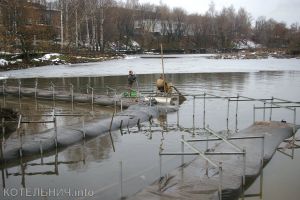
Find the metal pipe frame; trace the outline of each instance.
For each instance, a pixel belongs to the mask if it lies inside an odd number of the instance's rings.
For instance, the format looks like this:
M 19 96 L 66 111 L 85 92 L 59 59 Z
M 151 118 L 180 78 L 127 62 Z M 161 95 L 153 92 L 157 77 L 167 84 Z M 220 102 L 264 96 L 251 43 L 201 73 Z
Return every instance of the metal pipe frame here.
M 272 96 L 271 102 L 264 101 L 259 99 L 252 98 L 243 96 L 239 96 L 242 98 L 248 99 L 253 101 L 257 101 L 264 102 L 267 104 L 274 105 L 277 107 L 284 108 L 291 110 L 294 110 L 290 108 L 289 107 L 276 104 L 272 102 L 274 98 Z
M 256 106 L 255 109 L 270 109 L 277 108 L 281 108 L 283 107 L 276 106 L 262 107 Z M 299 108 L 300 106 L 300 105 L 298 106 L 292 105 L 294 106 L 287 106 L 284 108 Z
M 295 102 L 283 99 L 274 97 L 275 100 L 284 101 L 279 103 L 291 103 L 300 104 L 300 102 Z M 276 103 L 277 103 L 277 102 L 276 101 Z
M 227 138 L 227 140 L 237 140 L 252 139 L 260 139 L 265 137 L 263 136 L 248 136 L 246 137 L 237 137 Z M 208 139 L 195 139 L 185 140 L 188 142 L 194 142 L 209 141 L 218 141 L 223 139 L 219 138 L 209 138 L 211 139 L 206 140 Z
M 209 128 L 205 128 L 205 129 L 207 132 L 212 134 L 216 137 L 221 139 L 226 143 L 231 146 L 236 150 L 238 151 L 236 152 L 242 152 L 243 150 L 241 148 L 234 144 L 230 142 L 225 138 L 219 135 Z

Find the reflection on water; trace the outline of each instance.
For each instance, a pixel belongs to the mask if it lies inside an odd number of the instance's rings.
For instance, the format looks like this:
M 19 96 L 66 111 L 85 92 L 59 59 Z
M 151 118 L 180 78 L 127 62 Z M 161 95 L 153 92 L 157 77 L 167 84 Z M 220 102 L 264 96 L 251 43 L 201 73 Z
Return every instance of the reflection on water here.
M 125 180 L 123 193 L 129 195 L 150 184 L 158 177 L 158 152 L 160 146 L 168 146 L 167 151 L 180 151 L 180 145 L 181 131 L 175 131 L 173 127 L 202 127 L 203 99 L 196 99 L 195 119 L 194 124 L 192 118 L 193 98 L 188 97 L 179 110 L 179 116 L 175 113 L 159 116 L 152 125 L 148 122 L 144 123 L 140 132 L 136 127 L 130 130 L 124 129 L 122 137 L 119 131 L 113 133 L 116 148 L 116 152 L 112 151 L 110 140 L 108 136 L 99 137 L 75 145 L 56 153 L 47 155 L 42 159 L 38 157 L 23 161 L 17 166 L 6 166 L 2 171 L 2 188 L 18 188 L 22 187 L 33 188 L 37 187 L 50 188 L 87 188 L 97 193 L 95 199 L 118 199 L 120 192 L 119 182 L 120 176 L 120 161 L 123 161 L 123 175 Z M 300 72 L 281 71 L 279 72 L 266 71 L 262 72 L 240 73 L 221 73 L 181 74 L 168 74 L 167 78 L 182 92 L 186 94 L 198 94 L 205 92 L 225 96 L 234 96 L 238 94 L 258 98 L 267 98 L 274 96 L 285 99 L 299 101 L 300 93 L 294 91 L 300 91 Z M 73 84 L 76 91 L 86 91 L 86 84 L 97 88 L 96 93 L 106 92 L 106 86 L 117 88 L 119 93 L 127 84 L 127 76 L 118 76 L 116 77 L 90 77 L 72 78 L 38 79 L 39 88 L 47 88 L 52 81 L 56 86 L 66 90 Z M 288 177 L 286 182 L 290 181 L 299 188 L 300 175 L 294 166 L 299 166 L 300 160 L 299 152 L 295 151 L 295 158 L 291 161 L 287 161 L 276 153 L 274 158 L 266 168 L 264 174 L 264 199 L 277 199 L 269 196 L 272 191 L 269 187 L 276 187 L 278 180 L 269 179 L 276 171 L 278 166 L 284 166 L 293 173 L 294 177 Z M 50 114 L 53 107 L 52 101 L 39 101 L 37 106 L 35 101 L 30 98 L 23 97 L 20 105 L 18 98 L 6 97 L 5 107 L 11 107 L 29 116 L 31 120 L 48 120 L 43 114 Z M 226 130 L 226 114 L 227 102 L 223 100 L 212 100 L 207 100 L 206 124 L 215 130 Z M 114 109 L 103 107 L 96 107 L 92 113 L 90 104 L 77 104 L 72 112 L 70 103 L 56 102 L 56 109 L 62 112 L 72 113 L 83 113 L 87 114 L 86 120 L 92 120 L 109 117 Z M 252 123 L 252 114 L 253 104 L 240 102 L 239 107 L 239 129 L 245 128 Z M 159 74 L 138 75 L 138 85 L 141 90 L 154 89 L 154 83 Z M 33 134 L 53 127 L 53 124 L 28 124 L 23 127 L 27 134 Z M 163 171 L 166 172 L 180 166 L 180 157 L 165 161 Z M 59 126 L 81 123 L 81 117 L 60 117 Z M 291 121 L 290 113 L 283 111 L 273 111 L 274 119 Z M 235 103 L 230 103 L 231 109 L 229 128 L 234 129 L 235 123 L 234 119 Z M 287 185 L 281 188 L 288 193 L 292 193 L 294 198 L 300 193 Z M 34 85 L 36 79 L 22 79 L 23 87 Z M 186 137 L 193 137 L 193 131 L 185 131 Z M 7 85 L 17 84 L 17 80 L 9 80 Z M 258 113 L 258 119 L 262 118 L 262 113 Z M 300 124 L 300 118 L 297 118 L 297 123 Z M 65 196 L 59 199 L 70 199 Z M 3 98 L 0 102 L 4 106 Z M 295 181 L 289 180 L 298 177 Z M 12 138 L 17 137 L 13 133 Z M 58 199 L 53 197 L 48 199 Z

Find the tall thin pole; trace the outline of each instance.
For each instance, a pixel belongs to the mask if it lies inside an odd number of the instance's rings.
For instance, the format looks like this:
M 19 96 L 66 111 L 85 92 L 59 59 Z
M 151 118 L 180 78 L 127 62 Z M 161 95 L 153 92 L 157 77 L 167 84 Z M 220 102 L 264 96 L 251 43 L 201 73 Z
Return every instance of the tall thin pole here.
M 164 69 L 164 64 L 163 51 L 163 47 L 161 42 L 161 58 L 162 68 L 162 72 L 164 83 L 163 81 L 164 86 L 164 90 L 166 93 L 166 87 L 165 82 L 166 84 Z

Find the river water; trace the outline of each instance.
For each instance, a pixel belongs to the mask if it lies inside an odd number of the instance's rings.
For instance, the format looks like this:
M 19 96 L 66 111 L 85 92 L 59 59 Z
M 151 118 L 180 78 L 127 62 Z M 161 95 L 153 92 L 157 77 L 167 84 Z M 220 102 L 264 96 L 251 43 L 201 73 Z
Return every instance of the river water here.
M 47 199 L 70 199 L 69 194 L 75 199 L 86 199 L 86 197 L 74 198 L 78 192 L 92 191 L 95 195 L 90 199 L 119 199 L 121 191 L 120 182 L 120 161 L 122 161 L 123 189 L 123 196 L 129 196 L 150 184 L 159 177 L 159 163 L 158 152 L 161 144 L 166 152 L 180 151 L 180 138 L 183 133 L 186 138 L 193 137 L 191 127 L 199 128 L 203 126 L 203 99 L 196 99 L 195 118 L 194 124 L 192 119 L 193 105 L 193 98 L 188 96 L 186 101 L 181 104 L 178 112 L 159 117 L 149 131 L 149 123 L 144 123 L 140 132 L 135 128 L 124 130 L 125 134 L 122 137 L 119 131 L 112 133 L 117 151 L 113 150 L 108 136 L 102 136 L 47 155 L 43 158 L 33 158 L 7 166 L 2 170 L 1 199 L 13 199 L 13 194 L 17 193 L 18 199 L 42 199 L 31 194 L 35 191 L 51 191 Z M 300 102 L 300 59 L 275 59 L 271 58 L 260 60 L 220 60 L 206 59 L 207 55 L 171 55 L 175 58 L 164 60 L 164 67 L 168 81 L 172 82 L 183 94 L 200 94 L 204 92 L 222 96 L 246 96 L 256 98 L 267 98 L 276 97 Z M 72 82 L 76 91 L 85 91 L 88 84 L 96 88 L 95 92 L 106 92 L 106 86 L 117 88 L 119 93 L 123 91 L 127 81 L 128 70 L 133 70 L 137 75 L 138 84 L 135 86 L 142 90 L 153 90 L 155 82 L 162 70 L 160 59 L 144 59 L 137 55 L 118 60 L 95 63 L 55 66 L 48 66 L 15 71 L 1 72 L 0 77 L 9 77 L 8 85 L 16 85 L 19 78 L 24 86 L 32 86 L 37 79 L 40 88 L 48 88 L 51 82 L 62 90 L 67 90 Z M 262 187 L 262 199 L 273 200 L 289 199 L 295 200 L 300 198 L 300 173 L 298 169 L 300 162 L 300 150 L 295 150 L 293 159 L 277 151 L 270 163 L 264 168 Z M 226 129 L 226 118 L 227 100 L 206 100 L 206 113 L 205 124 L 217 131 Z M 37 114 L 50 114 L 54 103 L 50 101 L 40 101 L 36 102 L 30 98 L 22 98 L 21 103 L 18 98 L 8 97 L 5 105 L 28 115 Z M 62 112 L 83 113 L 88 114 L 87 120 L 104 118 L 112 115 L 114 108 L 97 106 L 92 109 L 91 104 L 76 104 L 73 109 L 69 103 L 55 102 L 55 107 Z M 243 129 L 253 123 L 253 105 L 262 106 L 260 102 L 239 102 L 237 129 Z M 272 120 L 293 122 L 293 114 L 283 109 L 273 109 Z M 163 157 L 163 174 L 180 166 L 180 157 Z M 32 134 L 54 127 L 50 124 L 25 125 L 26 134 Z M 62 116 L 59 120 L 59 126 L 70 125 L 74 123 L 81 123 L 82 118 Z M 235 109 L 236 103 L 231 102 L 230 107 L 229 128 L 235 130 Z M 259 178 L 249 189 L 246 193 L 258 193 L 260 189 Z M 257 111 L 255 120 L 263 120 L 263 111 Z M 23 187 L 27 188 L 29 197 L 21 193 Z M 297 124 L 300 124 L 299 110 L 297 109 Z M 186 129 L 175 129 L 178 124 Z M 18 137 L 14 132 L 10 137 Z M 269 118 L 269 110 L 265 117 Z M 187 161 L 194 157 L 186 157 Z M 257 197 L 250 199 L 261 199 Z

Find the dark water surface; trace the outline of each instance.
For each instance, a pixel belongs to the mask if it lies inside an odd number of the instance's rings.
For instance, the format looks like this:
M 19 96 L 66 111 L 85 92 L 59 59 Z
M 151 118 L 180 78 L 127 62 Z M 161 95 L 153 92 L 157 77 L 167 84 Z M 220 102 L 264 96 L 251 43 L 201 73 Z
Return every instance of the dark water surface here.
M 86 197 L 75 198 L 78 192 L 91 191 L 95 193 L 93 199 L 119 199 L 121 191 L 120 186 L 120 161 L 122 161 L 123 191 L 124 196 L 131 195 L 148 185 L 159 177 L 159 159 L 158 155 L 159 149 L 162 143 L 165 151 L 180 151 L 181 145 L 179 141 L 183 133 L 186 138 L 193 137 L 190 131 L 172 131 L 177 125 L 177 113 L 172 113 L 165 116 L 160 116 L 150 130 L 149 123 L 144 123 L 140 132 L 135 128 L 130 129 L 130 133 L 121 136 L 119 131 L 113 133 L 116 148 L 116 152 L 113 152 L 110 140 L 107 135 L 77 144 L 63 150 L 44 156 L 42 165 L 39 157 L 26 161 L 20 161 L 14 166 L 7 166 L 2 170 L 1 193 L 1 199 L 14 199 L 13 194 L 17 191 L 17 199 L 43 199 L 43 197 L 25 197 L 24 193 L 20 195 L 22 187 L 26 187 L 28 194 L 32 194 L 34 190 L 41 190 L 50 191 L 49 197 L 44 199 L 68 199 L 73 195 L 72 199 L 86 199 Z M 266 70 L 268 71 L 200 73 L 168 74 L 167 78 L 184 94 L 200 94 L 204 92 L 222 96 L 236 96 L 237 94 L 256 98 L 265 98 L 276 97 L 300 102 L 300 71 L 294 70 L 284 70 L 276 71 Z M 300 150 L 295 150 L 293 159 L 278 152 L 264 170 L 263 177 L 263 199 L 270 200 L 280 200 L 284 199 L 295 200 L 300 199 Z M 76 91 L 85 91 L 87 83 L 96 88 L 96 92 L 106 92 L 105 86 L 117 88 L 119 93 L 123 91 L 126 84 L 126 76 L 112 76 L 106 77 L 54 78 L 38 78 L 39 88 L 48 88 L 51 81 L 58 87 L 67 90 L 72 82 Z M 206 124 L 212 129 L 217 131 L 226 129 L 226 118 L 227 100 L 206 100 Z M 29 115 L 50 113 L 54 103 L 50 101 L 40 101 L 36 102 L 30 98 L 23 98 L 20 105 L 18 98 L 9 97 L 6 101 L 6 106 L 14 108 Z M 111 115 L 114 109 L 110 107 L 94 107 L 93 112 L 90 104 L 75 104 L 73 112 L 70 103 L 56 102 L 56 107 L 63 112 L 85 113 L 85 120 L 105 118 Z M 253 102 L 240 102 L 238 114 L 238 129 L 243 129 L 253 123 L 253 103 L 260 107 L 263 103 Z M 193 98 L 189 97 L 179 108 L 179 125 L 186 128 L 193 128 L 192 116 Z M 138 75 L 138 85 L 141 90 L 147 90 L 154 89 L 154 82 L 159 74 Z M 180 163 L 180 157 L 163 157 L 163 173 L 178 167 Z M 272 111 L 272 120 L 284 120 L 293 123 L 293 114 L 285 110 L 280 109 Z M 196 106 L 195 127 L 200 128 L 203 124 L 203 99 L 196 99 Z M 40 125 L 26 125 L 26 134 L 32 134 L 54 127 L 50 125 Z M 60 117 L 59 125 L 69 125 L 73 123 L 81 123 L 81 117 Z M 235 109 L 236 103 L 232 102 L 230 108 L 229 128 L 235 130 Z M 258 193 L 260 188 L 258 179 L 249 190 L 248 193 Z M 22 84 L 29 86 L 34 84 L 35 79 L 23 79 Z M 262 120 L 262 112 L 257 111 L 256 120 Z M 297 124 L 300 124 L 300 113 L 297 109 Z M 8 84 L 17 84 L 17 80 L 9 80 Z M 9 197 L 2 195 L 6 192 L 11 192 Z M 54 196 L 56 190 L 61 192 L 58 196 Z M 194 157 L 186 157 L 186 160 L 190 160 Z M 266 112 L 267 120 L 270 112 Z M 15 133 L 10 137 L 18 137 Z M 3 105 L 3 98 L 0 104 Z

